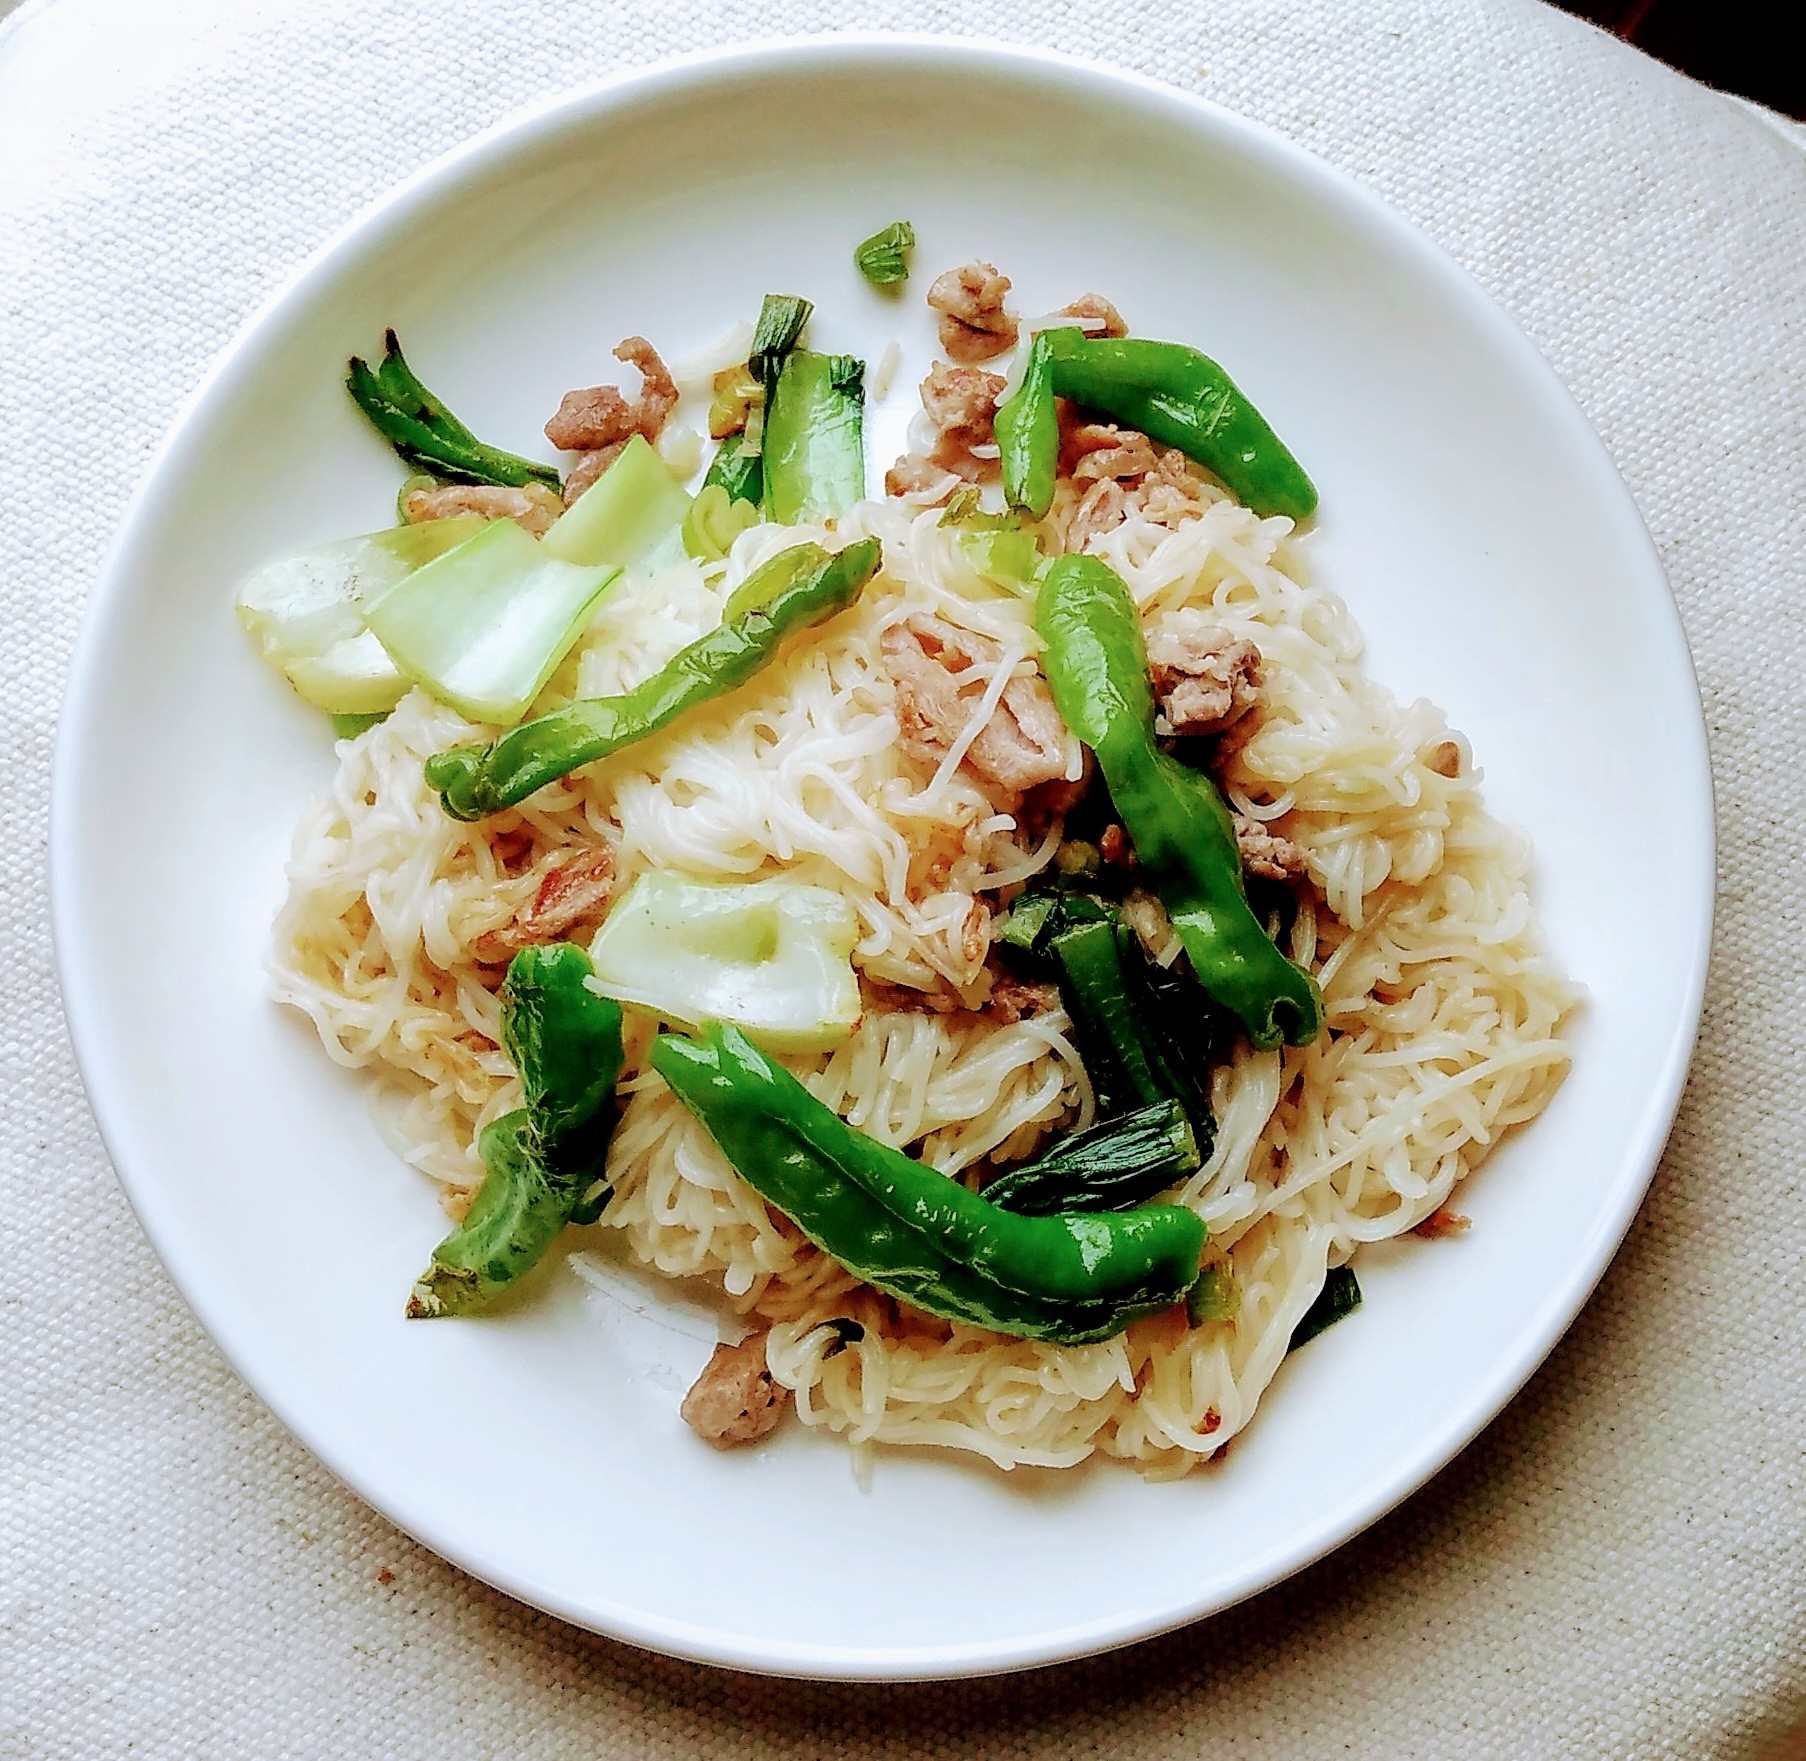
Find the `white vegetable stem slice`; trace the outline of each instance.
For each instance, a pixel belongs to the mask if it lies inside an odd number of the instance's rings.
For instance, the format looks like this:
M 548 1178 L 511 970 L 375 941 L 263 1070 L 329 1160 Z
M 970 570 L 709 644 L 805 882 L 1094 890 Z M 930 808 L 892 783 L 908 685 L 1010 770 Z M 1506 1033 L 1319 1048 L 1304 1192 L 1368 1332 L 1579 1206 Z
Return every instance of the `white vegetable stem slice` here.
M 635 434 L 600 478 L 556 521 L 541 543 L 547 556 L 582 565 L 612 565 L 626 570 L 642 565 L 677 534 L 692 499 L 672 471 L 642 435 Z
M 373 599 L 418 568 L 480 532 L 486 523 L 479 516 L 463 516 L 391 529 L 326 545 L 261 565 L 240 586 L 237 614 L 269 663 L 284 673 L 303 700 L 331 714 L 373 714 L 392 709 L 411 686 L 376 639 L 366 632 L 361 601 Z
M 731 1022 L 772 1053 L 830 1049 L 848 1037 L 860 1019 L 861 1001 L 850 957 L 858 937 L 853 905 L 837 892 L 777 878 L 753 883 L 715 883 L 661 871 L 641 877 L 613 906 L 592 944 L 593 989 L 678 1025 L 693 1027 L 711 1020 Z
M 365 620 L 402 673 L 440 700 L 475 721 L 511 725 L 520 720 L 581 633 L 600 597 L 622 572 L 618 566 L 584 567 L 546 557 L 541 544 L 510 520 L 500 520 L 397 583 L 365 606 Z

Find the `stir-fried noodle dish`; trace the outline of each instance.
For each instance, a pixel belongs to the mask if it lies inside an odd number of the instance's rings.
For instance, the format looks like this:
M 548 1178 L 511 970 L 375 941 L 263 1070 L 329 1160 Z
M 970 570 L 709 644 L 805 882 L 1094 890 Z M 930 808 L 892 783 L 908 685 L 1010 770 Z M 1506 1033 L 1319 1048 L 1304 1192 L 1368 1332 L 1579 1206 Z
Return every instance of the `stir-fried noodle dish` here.
M 862 1444 L 939 1444 L 1013 1465 L 1071 1466 L 1098 1452 L 1167 1478 L 1211 1460 L 1247 1425 L 1288 1353 L 1357 1308 L 1363 1243 L 1461 1233 L 1457 1187 L 1562 1081 L 1573 991 L 1540 949 L 1525 837 L 1487 816 L 1469 746 L 1425 700 L 1404 707 L 1361 671 L 1361 635 L 1339 596 L 1311 580 L 1312 481 L 1222 367 L 1187 342 L 1139 338 L 1100 295 L 1027 319 L 1003 273 L 974 261 L 927 287 L 940 338 L 903 455 L 868 495 L 864 362 L 809 347 L 810 303 L 770 294 L 752 323 L 675 371 L 644 337 L 622 342 L 623 381 L 570 392 L 545 427 L 558 466 L 481 441 L 416 376 L 391 331 L 379 363 L 350 362 L 350 396 L 408 466 L 396 527 L 265 564 L 242 586 L 237 609 L 269 660 L 336 728 L 337 778 L 299 826 L 271 959 L 276 997 L 308 1015 L 333 1060 L 367 1073 L 385 1137 L 435 1187 L 452 1225 L 397 1308 L 462 1326 L 537 1296 L 536 1263 L 613 1250 L 717 1303 L 723 1340 L 680 1408 L 699 1438 L 726 1449 L 798 1422 Z M 873 284 L 906 282 L 915 238 L 898 222 L 855 253 Z

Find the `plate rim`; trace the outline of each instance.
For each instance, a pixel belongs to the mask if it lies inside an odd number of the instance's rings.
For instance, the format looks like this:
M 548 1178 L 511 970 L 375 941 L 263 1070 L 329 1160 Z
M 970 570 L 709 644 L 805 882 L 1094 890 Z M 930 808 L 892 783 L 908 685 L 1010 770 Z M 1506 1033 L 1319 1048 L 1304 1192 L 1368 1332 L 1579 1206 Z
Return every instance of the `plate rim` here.
M 49 899 L 55 969 L 76 1066 L 103 1145 L 132 1211 L 186 1305 L 241 1380 L 299 1444 L 380 1517 L 478 1581 L 572 1624 L 654 1652 L 742 1671 L 818 1680 L 946 1680 L 1029 1669 L 1113 1650 L 1227 1610 L 1325 1557 L 1412 1496 L 1494 1421 L 1548 1358 L 1597 1287 L 1646 1196 L 1677 1114 L 1701 1023 L 1716 904 L 1716 815 L 1704 708 L 1683 622 L 1657 548 L 1610 452 L 1553 366 L 1488 290 L 1441 245 L 1362 182 L 1272 128 L 1204 97 L 1121 66 L 983 36 L 866 30 L 736 41 L 613 73 L 539 98 L 488 125 L 369 200 L 281 279 L 241 324 L 171 419 L 125 509 L 84 606 L 59 708 L 50 790 Z M 99 1048 L 102 981 L 87 959 L 76 900 L 78 864 L 72 841 L 98 690 L 102 627 L 124 599 L 166 480 L 179 480 L 206 419 L 262 336 L 359 252 L 473 175 L 637 102 L 667 101 L 723 81 L 869 64 L 875 52 L 901 52 L 1008 75 L 1039 71 L 1076 94 L 1094 90 L 1214 133 L 1371 226 L 1462 307 L 1568 417 L 1573 442 L 1592 451 L 1642 543 L 1634 564 L 1662 589 L 1650 599 L 1691 685 L 1692 859 L 1673 872 L 1692 898 L 1694 925 L 1678 1015 L 1614 1187 L 1608 1190 L 1597 1226 L 1540 1308 L 1508 1366 L 1447 1414 L 1377 1489 L 1333 1508 L 1243 1569 L 1231 1586 L 1188 1602 L 1034 1634 L 951 1646 L 825 1646 L 766 1640 L 645 1613 L 597 1597 L 584 1605 L 516 1578 L 501 1560 L 473 1557 L 468 1541 L 398 1517 L 339 1451 L 286 1410 L 287 1402 L 248 1370 L 208 1300 L 204 1267 L 185 1253 L 178 1227 L 161 1212 L 157 1180 L 134 1172 L 129 1100 L 112 1092 Z

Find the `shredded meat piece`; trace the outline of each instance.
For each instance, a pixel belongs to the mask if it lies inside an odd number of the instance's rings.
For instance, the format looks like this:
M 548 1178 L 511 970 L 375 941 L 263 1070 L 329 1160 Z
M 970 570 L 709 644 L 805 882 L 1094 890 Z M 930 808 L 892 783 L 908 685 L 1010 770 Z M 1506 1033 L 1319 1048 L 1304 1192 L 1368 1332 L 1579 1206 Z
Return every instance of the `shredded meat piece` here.
M 912 498 L 925 506 L 941 505 L 965 485 L 965 480 L 955 473 L 933 463 L 927 458 L 912 454 L 901 457 L 886 473 L 885 486 L 887 495 Z
M 1220 731 L 1256 704 L 1262 679 L 1262 657 L 1257 646 L 1214 625 L 1181 632 L 1167 626 L 1148 637 L 1150 675 L 1161 712 L 1174 732 L 1195 734 Z
M 1124 828 L 1119 823 L 1106 826 L 1099 839 L 1098 848 L 1100 858 L 1107 866 L 1131 867 L 1135 861 L 1132 845 Z
M 601 477 L 620 455 L 628 442 L 622 441 L 597 449 L 583 452 L 565 477 L 563 489 L 563 503 L 568 508 Z
M 987 360 L 1014 346 L 1020 333 L 1017 319 L 1003 310 L 1003 303 L 1012 283 L 987 262 L 975 261 L 939 275 L 927 292 L 927 304 L 940 315 L 939 336 L 943 352 L 954 362 L 969 365 Z
M 1004 1025 L 1013 1025 L 1032 1015 L 1049 1012 L 1060 1007 L 1059 991 L 1053 984 L 1023 981 L 1004 973 L 994 981 L 990 995 L 981 1012 L 985 1016 Z
M 509 924 L 478 937 L 474 949 L 479 959 L 489 963 L 502 963 L 525 946 L 556 940 L 581 921 L 600 916 L 608 903 L 614 879 L 614 855 L 604 842 L 545 873 L 532 900 Z
M 929 460 L 971 481 L 977 481 L 995 462 L 973 458 L 972 448 L 994 444 L 994 418 L 997 402 L 1007 383 L 1003 377 L 975 367 L 936 363 L 919 389 L 924 410 L 938 433 Z
M 926 989 L 874 979 L 861 974 L 862 988 L 868 1007 L 883 1012 L 902 1012 L 945 1015 L 969 1013 L 959 994 L 943 980 Z
M 450 484 L 431 489 L 421 488 L 409 492 L 403 507 L 405 520 L 410 524 L 464 515 L 478 515 L 490 519 L 511 518 L 536 537 L 544 534 L 563 511 L 559 495 L 543 484 L 531 483 L 521 487 Z
M 1271 832 L 1260 822 L 1238 812 L 1233 815 L 1238 845 L 1244 866 L 1249 873 L 1269 879 L 1282 880 L 1305 872 L 1308 864 L 1305 852 L 1289 839 Z
M 1412 1234 L 1431 1239 L 1440 1239 L 1465 1233 L 1471 1226 L 1471 1219 L 1453 1211 L 1445 1204 L 1434 1211 L 1413 1228 Z
M 1036 836 L 1042 835 L 1055 818 L 1064 818 L 1083 798 L 1090 786 L 1095 770 L 1094 762 L 1088 749 L 1083 749 L 1083 768 L 1079 779 L 1069 781 L 1064 776 L 1037 786 L 1026 792 L 1016 816 L 1023 829 Z
M 1107 533 L 1122 523 L 1131 506 L 1121 484 L 1107 477 L 1092 483 L 1082 496 L 1068 524 L 1065 547 L 1070 554 L 1083 552 L 1093 538 Z
M 762 1439 L 776 1427 L 790 1398 L 790 1391 L 775 1381 L 766 1362 L 766 1333 L 757 1333 L 734 1347 L 720 1343 L 680 1406 L 681 1417 L 702 1439 L 723 1450 Z
M 1126 480 L 1142 478 L 1156 471 L 1160 464 L 1160 457 L 1146 435 L 1138 431 L 1121 429 L 1114 425 L 1085 423 L 1075 426 L 1063 439 L 1072 462 L 1071 474 L 1075 482 L 1093 481 L 1104 478 Z
M 902 747 L 912 758 L 931 767 L 939 764 L 963 732 L 976 707 L 977 687 L 983 687 L 974 663 L 998 658 L 990 644 L 937 618 L 919 618 L 885 632 L 881 649 L 895 688 Z M 964 760 L 981 777 L 1014 796 L 1038 784 L 1065 777 L 1066 735 L 1045 679 L 1038 673 L 1011 678 L 993 715 L 968 747 Z
M 1425 762 L 1431 771 L 1446 778 L 1459 777 L 1461 770 L 1461 752 L 1457 743 L 1446 739 L 1433 748 Z
M 1060 310 L 1057 316 L 1074 318 L 1081 321 L 1080 327 L 1089 336 L 1120 338 L 1128 336 L 1128 328 L 1120 313 L 1110 301 L 1095 293 L 1086 293 Z
M 617 386 L 607 385 L 569 391 L 545 427 L 546 438 L 562 450 L 592 451 L 624 442 L 638 433 L 655 442 L 668 415 L 678 400 L 678 389 L 662 359 L 645 338 L 634 336 L 624 339 L 614 351 L 615 358 L 638 368 L 643 378 L 638 396 L 630 400 Z

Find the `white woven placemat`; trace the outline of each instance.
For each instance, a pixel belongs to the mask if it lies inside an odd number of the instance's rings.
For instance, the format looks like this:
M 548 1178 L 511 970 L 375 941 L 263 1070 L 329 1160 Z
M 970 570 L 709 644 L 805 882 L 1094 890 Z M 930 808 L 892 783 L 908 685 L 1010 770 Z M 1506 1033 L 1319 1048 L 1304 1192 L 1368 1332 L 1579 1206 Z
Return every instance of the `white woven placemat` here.
M 1806 498 L 1806 158 L 1764 122 L 1532 0 L 1170 0 L 1001 0 L 972 11 L 937 0 L 802 0 L 771 13 L 681 0 L 30 0 L 0 31 L 0 707 L 4 727 L 0 1176 L 0 1757 L 678 1756 L 1708 1756 L 1789 1753 L 1778 1733 L 1806 1717 L 1806 1368 L 1802 1316 L 1806 879 L 1806 588 L 1798 523 Z M 1116 1656 L 1013 1681 L 867 1690 L 751 1681 L 641 1655 L 535 1615 L 417 1549 L 331 1481 L 237 1383 L 183 1307 L 134 1224 L 95 1137 L 61 1028 L 45 920 L 46 784 L 59 689 L 84 595 L 125 497 L 184 395 L 265 292 L 340 222 L 404 172 L 528 100 L 607 70 L 757 32 L 857 25 L 997 34 L 1085 53 L 1193 87 L 1270 124 L 1365 180 L 1453 251 L 1511 310 L 1584 403 L 1631 483 L 1670 569 L 1702 675 L 1720 792 L 1723 898 L 1702 1042 L 1680 1124 L 1640 1220 L 1594 1301 L 1528 1390 L 1458 1463 L 1365 1538 L 1246 1608 Z

